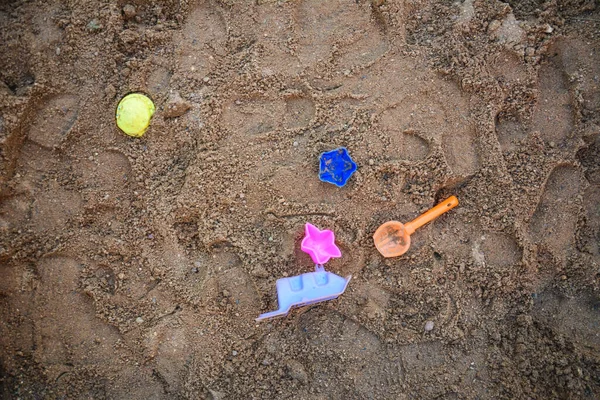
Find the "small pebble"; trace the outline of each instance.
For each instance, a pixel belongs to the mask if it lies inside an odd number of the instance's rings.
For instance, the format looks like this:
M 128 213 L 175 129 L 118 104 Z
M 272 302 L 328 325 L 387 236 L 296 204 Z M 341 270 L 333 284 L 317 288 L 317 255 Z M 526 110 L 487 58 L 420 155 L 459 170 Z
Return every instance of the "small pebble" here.
M 134 6 L 130 4 L 128 4 L 123 7 L 123 13 L 125 17 L 127 20 L 132 19 L 136 16 L 136 10 Z
M 104 92 L 105 92 L 106 97 L 109 99 L 113 99 L 115 96 L 117 92 L 116 88 L 111 84 L 108 84 L 105 88 Z
M 297 361 L 293 360 L 289 360 L 286 366 L 288 371 L 288 375 L 292 378 L 298 381 L 303 384 L 306 384 L 308 381 L 308 375 L 306 372 L 305 368 L 302 364 Z
M 178 117 L 182 115 L 188 111 L 192 106 L 180 96 L 177 92 L 171 93 L 167 102 L 166 108 L 164 112 L 164 118 L 173 118 Z
M 237 356 L 238 354 L 238 352 L 234 350 L 233 349 L 232 354 L 233 356 Z
M 102 27 L 98 20 L 94 18 L 95 19 L 90 20 L 86 26 L 87 30 L 91 32 L 94 32 L 100 30 Z
M 369 159 L 368 162 L 368 164 L 372 166 L 373 164 L 374 166 L 375 161 L 373 159 Z
M 136 318 L 136 323 L 140 324 L 144 322 L 143 318 L 139 317 Z
M 293 144 L 294 147 L 297 147 L 298 146 L 298 142 L 296 141 L 294 141 Z
M 535 54 L 535 48 L 533 47 L 527 47 L 525 51 L 525 53 L 526 55 L 531 57 L 532 56 Z
M 434 328 L 434 322 L 432 321 L 427 321 L 424 328 L 426 332 L 429 332 L 433 330 Z
M 488 27 L 488 32 L 491 32 L 489 33 L 496 31 L 502 24 L 503 23 L 499 20 L 495 20 L 491 22 Z
M 257 266 L 253 268 L 252 273 L 255 276 L 261 278 L 265 278 L 269 277 L 269 273 L 264 267 L 260 266 Z

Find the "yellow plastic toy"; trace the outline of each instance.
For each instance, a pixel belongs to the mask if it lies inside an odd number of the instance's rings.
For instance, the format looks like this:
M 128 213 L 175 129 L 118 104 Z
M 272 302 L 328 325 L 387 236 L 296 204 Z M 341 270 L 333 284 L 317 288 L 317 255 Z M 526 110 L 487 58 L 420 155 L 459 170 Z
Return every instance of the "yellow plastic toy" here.
M 140 137 L 144 134 L 148 127 L 151 119 L 155 111 L 155 107 L 151 99 L 140 93 L 133 93 L 127 95 L 120 101 L 116 111 L 116 121 L 117 125 L 123 132 L 132 137 Z

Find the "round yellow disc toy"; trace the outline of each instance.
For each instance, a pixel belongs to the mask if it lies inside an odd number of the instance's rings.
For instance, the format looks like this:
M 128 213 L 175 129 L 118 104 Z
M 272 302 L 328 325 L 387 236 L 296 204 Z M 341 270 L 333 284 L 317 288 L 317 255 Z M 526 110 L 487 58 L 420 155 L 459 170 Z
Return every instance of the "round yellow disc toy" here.
M 144 134 L 148 127 L 151 119 L 155 111 L 155 107 L 151 99 L 140 93 L 133 93 L 125 96 L 119 103 L 116 112 L 116 119 L 117 125 L 123 132 L 132 137 L 140 137 Z

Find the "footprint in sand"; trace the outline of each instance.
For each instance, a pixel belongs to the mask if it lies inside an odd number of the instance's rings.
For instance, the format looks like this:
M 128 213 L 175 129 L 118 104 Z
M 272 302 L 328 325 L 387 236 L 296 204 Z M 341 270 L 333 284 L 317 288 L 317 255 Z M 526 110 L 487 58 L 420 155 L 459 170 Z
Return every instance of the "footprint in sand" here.
M 316 0 L 305 0 L 297 7 L 296 16 L 301 34 L 298 38 L 299 47 L 298 56 L 304 66 L 311 67 L 321 61 L 327 61 L 339 55 L 339 64 L 345 68 L 351 68 L 355 66 L 366 66 L 377 60 L 386 52 L 388 47 L 384 37 L 371 20 L 371 11 L 368 5 L 349 0 L 322 1 Z M 339 52 L 334 53 L 334 46 Z
M 494 232 L 492 233 L 487 233 L 482 239 L 480 250 L 483 255 L 486 265 L 499 268 L 514 267 L 519 263 L 522 257 L 522 251 L 514 237 L 500 232 Z
M 17 162 L 17 172 L 31 182 L 40 182 L 44 180 L 45 176 L 49 173 L 57 170 L 58 166 L 58 161 L 49 149 L 30 140 L 26 140 L 21 149 Z M 27 183 L 25 186 L 33 185 L 33 183 Z
M 291 44 L 294 36 L 291 23 L 292 17 L 289 8 L 283 7 L 279 4 L 270 3 L 257 5 L 256 32 L 257 41 L 261 49 L 257 57 L 256 61 L 263 76 L 267 76 L 275 74 L 294 76 L 301 71 L 301 66 L 297 58 L 293 53 Z
M 577 158 L 581 163 L 584 169 L 585 174 L 586 178 L 591 184 L 595 184 L 600 185 L 600 134 L 590 145 L 579 150 L 577 154 Z
M 429 154 L 429 143 L 414 130 L 410 128 L 411 124 L 406 118 L 407 110 L 399 108 L 395 108 L 384 111 L 381 117 L 381 125 L 390 141 L 390 146 L 385 151 L 394 158 L 409 161 L 418 161 L 423 159 Z
M 31 205 L 31 199 L 24 195 L 17 195 L 5 198 L 0 203 L 0 223 L 0 227 L 15 228 L 19 226 L 25 221 L 30 211 Z
M 530 232 L 535 242 L 545 244 L 556 256 L 564 257 L 568 248 L 573 244 L 575 227 L 578 219 L 577 212 L 576 196 L 579 194 L 582 177 L 581 171 L 576 167 L 568 165 L 562 165 L 556 167 L 549 176 L 542 195 L 530 223 Z
M 324 109 L 320 109 L 321 113 L 325 118 L 327 122 L 327 131 L 338 131 L 347 128 L 358 110 L 363 105 L 363 101 L 352 99 L 341 99 L 332 104 L 323 104 Z
M 441 141 L 441 146 L 447 163 L 454 176 L 463 177 L 476 173 L 480 166 L 480 161 L 477 147 L 475 127 L 470 123 L 469 108 L 468 100 L 455 85 L 451 85 L 443 81 L 438 81 L 439 87 L 416 93 L 407 96 L 390 111 L 389 124 L 402 131 L 411 130 L 422 134 L 423 138 L 429 140 Z
M 600 225 L 600 202 L 597 200 L 600 199 L 600 163 L 597 161 L 600 160 L 600 136 L 598 136 L 594 142 L 587 147 L 582 149 L 577 153 L 577 157 L 584 169 L 585 176 L 590 185 L 585 191 L 583 205 L 585 212 L 585 222 L 581 229 L 579 234 L 581 242 L 580 246 L 586 251 L 598 257 L 600 257 Z
M 80 214 L 82 206 L 81 196 L 77 192 L 65 190 L 55 184 L 42 193 L 37 194 L 32 207 L 31 218 L 31 222 L 35 231 L 40 232 L 44 232 L 63 231 L 70 220 Z
M 36 361 L 48 364 L 59 364 L 72 363 L 76 365 L 81 365 L 110 363 L 114 355 L 114 346 L 119 339 L 115 329 L 103 323 L 96 318 L 94 307 L 89 298 L 80 293 L 78 288 L 80 263 L 70 258 L 56 257 L 41 260 L 37 265 L 40 281 L 36 294 L 35 305 L 32 311 L 32 318 L 36 323 L 35 336 L 36 349 L 35 355 Z
M 577 84 L 578 90 L 581 94 L 583 110 L 584 116 L 592 116 L 600 110 L 600 92 L 598 84 L 598 80 L 600 75 L 600 53 L 597 46 L 592 46 L 584 40 L 579 38 L 565 37 L 557 40 L 555 47 L 557 50 L 559 58 L 566 74 L 577 77 Z
M 448 164 L 455 175 L 462 176 L 466 176 L 474 174 L 479 168 L 480 164 L 475 141 L 475 127 L 466 123 L 453 133 L 445 134 L 442 140 L 442 147 Z
M 148 93 L 153 96 L 158 97 L 159 95 L 163 95 L 167 93 L 169 89 L 169 84 L 173 73 L 164 67 L 160 66 L 153 70 L 150 74 L 146 82 L 146 85 L 148 89 Z
M 510 88 L 511 85 L 524 85 L 527 80 L 527 71 L 521 59 L 515 52 L 507 50 L 503 50 L 498 53 L 491 56 L 488 61 L 490 74 L 495 77 L 501 88 Z
M 125 392 L 130 399 L 161 399 L 170 397 L 165 392 L 164 387 L 152 369 L 144 370 L 138 367 L 123 367 L 111 380 L 110 385 L 105 385 L 105 396 L 108 398 L 117 398 L 122 397 Z
M 341 376 L 351 376 L 355 394 L 351 396 L 361 398 L 379 394 L 375 397 L 385 397 L 381 390 L 389 390 L 391 385 L 398 384 L 402 377 L 402 369 L 401 362 L 395 354 L 389 354 L 377 336 L 362 325 L 335 312 L 323 311 L 302 314 L 299 318 L 298 340 L 306 344 L 309 353 L 320 354 L 327 352 L 339 356 L 341 360 L 338 364 L 336 370 L 330 369 L 322 360 L 312 364 L 311 369 L 320 376 L 318 385 L 323 385 L 323 389 L 337 398 L 342 394 L 332 389 L 325 389 L 329 386 L 336 387 Z
M 339 66 L 343 68 L 366 67 L 374 63 L 382 57 L 388 51 L 388 45 L 382 33 L 373 26 L 369 26 L 368 28 L 352 37 L 351 42 L 344 47 L 341 55 L 336 57 L 336 61 Z
M 593 81 L 590 71 L 599 68 L 594 65 L 581 65 L 580 59 L 586 59 L 587 51 L 577 41 L 571 42 L 566 39 L 561 39 L 549 50 L 549 54 L 553 54 L 541 66 L 538 72 L 538 81 L 539 93 L 538 100 L 533 111 L 531 132 L 538 132 L 543 140 L 547 143 L 563 144 L 574 132 L 574 123 L 575 115 L 573 107 L 573 99 L 570 92 L 569 75 L 581 74 L 581 88 L 584 101 L 584 107 L 594 104 L 600 104 L 598 100 L 600 91 L 595 90 L 597 86 Z M 496 123 L 496 133 L 502 149 L 506 151 L 513 150 L 518 142 L 527 137 L 528 132 L 521 122 L 498 116 Z
M 289 201 L 307 204 L 314 203 L 321 203 L 338 202 L 343 200 L 343 196 L 335 186 L 321 182 L 318 178 L 318 172 L 305 165 L 293 165 L 279 168 L 270 180 L 271 185 L 278 195 Z M 289 184 L 296 180 L 301 180 L 306 183 L 302 185 Z
M 585 223 L 578 232 L 579 240 L 578 244 L 584 251 L 594 255 L 600 263 L 600 204 L 598 200 L 600 197 L 600 185 L 591 185 L 585 191 L 583 205 L 585 213 Z
M 574 125 L 574 114 L 571 103 L 572 101 L 567 78 L 555 59 L 551 58 L 548 62 L 542 65 L 539 71 L 539 98 L 534 110 L 532 121 L 532 130 L 540 132 L 541 136 L 546 143 L 552 142 L 559 144 L 565 141 L 573 131 Z
M 227 54 L 227 34 L 226 25 L 222 15 L 219 9 L 211 5 L 209 1 L 200 1 L 194 10 L 191 11 L 181 32 L 173 43 L 178 43 L 175 52 L 177 59 L 178 71 L 197 80 L 203 79 L 217 64 L 218 58 L 223 57 Z
M 462 377 L 467 376 L 471 384 L 470 388 L 473 398 L 485 398 L 489 393 L 489 388 L 483 383 L 478 382 L 480 376 L 489 376 L 485 352 L 470 342 L 471 352 L 465 353 L 458 351 L 438 340 L 428 340 L 396 347 L 396 351 L 400 354 L 406 376 L 406 380 L 424 382 L 426 386 L 425 392 L 419 392 L 419 394 L 410 394 L 408 398 L 424 398 L 454 399 L 461 398 L 453 393 L 449 393 L 435 384 L 439 379 L 439 365 L 444 365 L 447 371 L 461 371 Z
M 179 324 L 173 327 L 171 320 L 159 321 L 161 322 L 152 328 L 152 333 L 146 334 L 146 345 L 148 352 L 148 358 L 154 361 L 155 368 L 154 373 L 160 377 L 158 378 L 167 384 L 170 392 L 174 393 L 181 392 L 184 388 L 185 379 L 188 372 L 187 365 L 191 363 L 194 357 L 192 350 L 192 346 L 195 342 L 186 328 L 188 325 Z
M 280 122 L 285 111 L 285 104 L 281 101 L 264 98 L 253 98 L 245 100 L 235 100 L 226 105 L 223 111 L 222 120 L 224 126 L 232 133 L 232 137 L 238 138 L 245 140 L 253 136 L 271 132 L 280 127 Z
M 60 29 L 56 21 L 62 13 L 61 7 L 57 5 L 48 4 L 46 5 L 40 5 L 32 20 L 28 25 L 35 28 L 33 31 L 34 35 L 31 42 L 30 54 L 34 54 L 45 53 L 49 56 L 55 57 L 56 46 L 60 46 L 60 43 L 65 33 L 63 29 Z
M 527 137 L 527 133 L 524 127 L 520 121 L 509 119 L 502 116 L 497 116 L 495 125 L 496 135 L 503 151 L 510 151 L 514 150 L 519 142 Z
M 315 115 L 315 106 L 312 99 L 304 97 L 289 97 L 286 101 L 284 121 L 283 124 L 286 129 L 299 129 L 307 127 L 311 122 Z
M 455 176 L 466 176 L 475 173 L 479 167 L 479 160 L 476 145 L 474 127 L 467 123 L 464 115 L 456 111 L 467 109 L 466 102 L 458 96 L 454 99 L 440 100 L 435 100 L 428 95 L 422 93 L 417 95 L 408 96 L 392 108 L 384 111 L 381 116 L 381 124 L 388 134 L 392 146 L 387 151 L 397 158 L 412 161 L 417 161 L 426 157 L 429 153 L 429 140 L 441 137 L 441 143 L 447 163 Z
M 87 159 L 82 162 L 81 173 L 85 184 L 92 188 L 107 191 L 115 191 L 125 188 L 132 179 L 131 165 L 127 157 L 122 153 L 115 151 L 107 151 L 101 153 L 91 161 Z
M 596 352 L 600 351 L 600 335 L 598 335 L 598 330 L 600 326 L 600 314 L 598 311 L 600 307 L 600 299 L 596 293 L 583 293 L 576 296 L 566 296 L 557 291 L 547 290 L 538 295 L 534 302 L 534 306 L 532 313 L 536 320 L 548 325 L 566 337 L 573 339 L 575 343 L 583 348 Z
M 236 316 L 233 323 L 230 326 L 236 334 L 243 336 L 254 326 L 256 318 L 260 312 L 261 308 L 261 303 L 258 292 L 254 283 L 248 274 L 240 266 L 236 266 L 219 273 L 216 277 L 217 297 L 222 299 Z M 216 266 L 217 261 L 214 261 Z
M 45 100 L 43 104 L 36 114 L 28 133 L 29 140 L 48 148 L 52 148 L 59 145 L 62 140 L 73 126 L 77 118 L 79 110 L 78 97 L 69 95 L 59 95 Z

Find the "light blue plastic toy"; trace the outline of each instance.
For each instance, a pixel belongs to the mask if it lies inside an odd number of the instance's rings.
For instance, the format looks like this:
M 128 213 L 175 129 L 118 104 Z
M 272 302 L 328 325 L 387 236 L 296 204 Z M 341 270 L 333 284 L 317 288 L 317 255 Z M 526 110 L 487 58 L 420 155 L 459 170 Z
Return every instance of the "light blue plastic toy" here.
M 303 306 L 334 299 L 344 292 L 352 276 L 343 278 L 333 273 L 325 271 L 323 265 L 315 265 L 315 272 L 305 273 L 301 275 L 287 278 L 278 279 L 276 283 L 278 298 L 279 309 L 275 311 L 262 314 L 255 320 L 259 321 L 268 318 L 287 315 L 291 308 L 295 306 Z
M 295 306 L 304 306 L 334 299 L 344 292 L 352 276 L 344 278 L 325 270 L 322 264 L 332 257 L 341 257 L 341 252 L 335 244 L 335 237 L 333 232 L 329 230 L 320 230 L 307 222 L 305 229 L 306 235 L 302 242 L 301 249 L 309 254 L 315 263 L 315 271 L 292 277 L 278 279 L 276 283 L 279 309 L 275 311 L 262 314 L 255 320 L 259 321 L 268 318 L 287 315 L 291 308 Z

